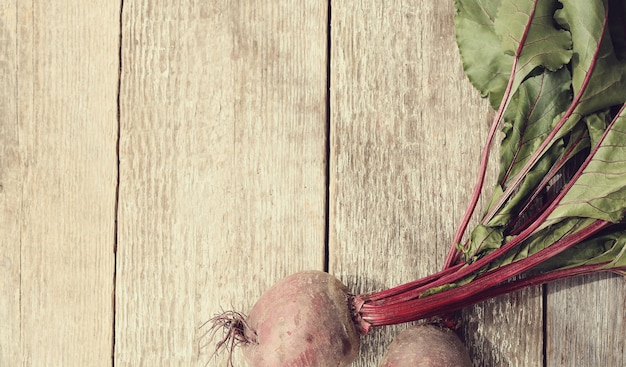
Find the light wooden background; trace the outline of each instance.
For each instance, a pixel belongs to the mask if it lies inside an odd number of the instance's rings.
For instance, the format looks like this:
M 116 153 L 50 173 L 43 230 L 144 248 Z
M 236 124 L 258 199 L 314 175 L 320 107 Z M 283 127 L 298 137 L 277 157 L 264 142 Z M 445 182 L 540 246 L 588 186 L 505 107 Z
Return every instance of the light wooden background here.
M 462 74 L 453 35 L 452 1 L 332 1 L 331 12 L 326 1 L 127 0 L 123 1 L 12 1 L 0 3 L 0 342 L 0 366 L 225 366 L 223 356 L 209 361 L 212 346 L 199 350 L 202 323 L 222 309 L 248 310 L 262 291 L 287 274 L 304 269 L 328 269 L 356 292 L 371 291 L 398 284 L 438 270 L 473 183 L 479 154 L 491 114 Z M 595 276 L 536 288 L 493 300 L 465 311 L 462 332 L 477 366 L 624 366 L 626 289 L 622 278 Z M 362 352 L 354 366 L 374 367 L 399 327 L 388 327 L 364 337 Z M 235 366 L 244 366 L 238 353 Z

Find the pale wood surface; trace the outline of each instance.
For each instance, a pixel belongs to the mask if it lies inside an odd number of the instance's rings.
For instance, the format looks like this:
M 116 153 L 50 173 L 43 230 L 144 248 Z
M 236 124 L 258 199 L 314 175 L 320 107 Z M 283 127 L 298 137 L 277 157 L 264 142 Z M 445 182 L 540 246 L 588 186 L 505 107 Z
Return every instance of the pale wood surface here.
M 209 2 L 201 0 L 176 6 L 174 1 L 126 1 L 123 13 L 121 111 L 119 246 L 117 258 L 116 366 L 205 365 L 214 347 L 205 348 L 196 364 L 198 343 L 203 344 L 201 324 L 223 308 L 247 311 L 264 290 L 287 274 L 306 269 L 323 269 L 325 225 L 326 79 L 326 4 L 319 2 L 288 6 L 286 2 L 263 1 L 253 5 L 246 2 Z M 208 366 L 225 366 L 224 354 Z M 244 365 L 237 352 L 235 366 Z
M 209 360 L 213 346 L 204 347 L 202 323 L 222 309 L 248 310 L 261 293 L 286 274 L 305 269 L 329 269 L 355 292 L 380 290 L 439 270 L 474 181 L 477 159 L 492 115 L 464 78 L 454 42 L 451 1 L 333 1 L 330 35 L 327 2 L 133 1 L 116 2 L 55 1 L 15 2 L 0 5 L 0 82 L 4 86 L 0 106 L 0 319 L 0 366 L 112 366 L 177 366 L 225 366 L 225 355 Z M 560 282 L 543 289 L 539 286 L 464 310 L 461 334 L 470 348 L 475 366 L 623 366 L 624 358 L 626 288 L 622 277 L 598 276 Z M 363 349 L 354 367 L 374 367 L 399 327 L 387 327 L 363 337 Z M 245 365 L 236 352 L 235 366 Z M 119 127 L 117 99 L 119 81 Z
M 111 364 L 113 317 L 112 301 L 114 264 L 116 167 L 118 58 L 119 42 L 119 5 L 110 2 L 58 1 L 13 1 L 0 5 L 0 82 L 3 88 L 0 103 L 0 279 L 0 366 L 106 366 Z
M 546 341 L 547 349 L 546 366 L 600 366 L 615 367 L 626 366 L 626 323 L 624 319 L 626 310 L 626 285 L 624 279 L 620 276 L 609 274 L 594 274 L 586 276 L 564 280 L 547 285 L 546 321 L 547 335 Z
M 4 274 L 0 278 L 0 318 L 3 322 L 0 332 L 0 365 L 16 365 L 21 362 L 21 342 L 19 336 L 21 332 L 21 323 L 22 319 L 20 301 L 21 294 L 20 283 L 21 272 L 20 265 L 21 250 L 20 239 L 20 229 L 21 223 L 20 212 L 22 204 L 23 165 L 20 152 L 17 97 L 17 31 L 17 7 L 14 3 L 0 8 L 0 63 L 0 83 L 3 87 L 0 103 L 0 273 Z

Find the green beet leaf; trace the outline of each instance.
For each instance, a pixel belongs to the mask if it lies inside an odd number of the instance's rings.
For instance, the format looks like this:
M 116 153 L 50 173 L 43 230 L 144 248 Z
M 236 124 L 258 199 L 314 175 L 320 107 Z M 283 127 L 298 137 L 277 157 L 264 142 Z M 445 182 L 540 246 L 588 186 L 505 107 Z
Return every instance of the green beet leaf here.
M 572 36 L 574 52 L 571 64 L 573 91 L 576 96 L 584 90 L 576 107 L 576 113 L 584 115 L 615 105 L 621 104 L 626 98 L 626 63 L 619 59 L 615 51 L 608 19 L 605 15 L 609 13 L 623 19 L 623 1 L 596 1 L 562 0 L 563 8 L 554 13 L 556 21 L 569 30 Z M 617 33 L 613 35 L 619 43 L 623 43 L 623 34 Z M 610 8 L 612 4 L 616 9 Z M 623 54 L 623 49 L 618 51 Z
M 557 6 L 558 1 L 520 1 L 510 0 L 492 1 L 458 0 L 454 2 L 457 10 L 455 18 L 457 42 L 466 74 L 472 83 L 484 96 L 488 96 L 493 108 L 497 108 L 502 101 L 511 73 L 515 76 L 511 84 L 511 94 L 515 93 L 520 84 L 537 68 L 545 68 L 551 71 L 556 71 L 568 63 L 572 54 L 572 44 L 570 34 L 562 28 L 556 28 L 552 16 Z M 512 70 L 514 62 L 516 67 Z
M 473 0 L 456 0 L 457 42 L 468 78 L 494 108 L 504 108 L 500 124 L 503 137 L 500 146 L 500 174 L 486 213 L 463 247 L 458 245 L 450 251 L 462 253 L 460 260 L 469 263 L 458 279 L 474 281 L 498 272 L 509 278 L 527 271 L 529 277 L 545 277 L 578 267 L 586 272 L 591 265 L 623 272 L 626 265 L 624 242 L 626 231 L 622 224 L 626 210 L 626 118 L 623 105 L 626 101 L 625 27 L 626 1 L 538 0 L 485 2 Z M 470 28 L 478 26 L 484 38 L 470 37 Z
M 622 221 L 626 207 L 626 110 L 622 110 L 606 131 L 604 137 L 591 156 L 588 164 L 546 220 L 542 227 L 549 226 L 563 218 L 572 217 L 584 217 L 604 220 L 616 223 Z

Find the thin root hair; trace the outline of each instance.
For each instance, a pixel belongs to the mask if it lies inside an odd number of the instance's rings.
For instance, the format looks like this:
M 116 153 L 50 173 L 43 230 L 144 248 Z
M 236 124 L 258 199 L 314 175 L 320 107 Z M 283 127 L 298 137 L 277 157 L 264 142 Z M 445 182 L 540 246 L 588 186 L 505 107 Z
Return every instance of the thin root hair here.
M 223 332 L 215 344 L 215 349 L 211 355 L 209 361 L 226 349 L 228 354 L 227 363 L 227 367 L 234 367 L 233 362 L 233 352 L 235 348 L 241 346 L 256 342 L 256 334 L 245 321 L 246 317 L 241 313 L 234 311 L 224 311 L 205 322 L 198 329 L 209 327 L 200 337 L 199 341 L 206 340 L 206 342 L 199 345 L 199 351 L 208 347 L 214 340 L 219 330 Z

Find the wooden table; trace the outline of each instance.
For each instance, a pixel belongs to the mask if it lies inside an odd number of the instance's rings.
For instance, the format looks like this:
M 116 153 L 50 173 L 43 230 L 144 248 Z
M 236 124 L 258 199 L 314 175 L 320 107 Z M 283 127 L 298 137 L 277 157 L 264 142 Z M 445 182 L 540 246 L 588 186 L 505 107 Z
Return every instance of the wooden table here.
M 264 290 L 285 275 L 304 269 L 323 269 L 335 274 L 355 292 L 375 291 L 440 270 L 454 229 L 466 205 L 491 113 L 464 77 L 454 41 L 452 1 L 332 1 L 256 1 L 44 1 L 6 1 L 0 8 L 0 82 L 3 86 L 0 118 L 0 366 L 205 366 L 224 366 L 224 356 L 208 361 L 212 346 L 199 351 L 201 324 L 223 308 L 247 310 Z M 477 366 L 624 366 L 626 289 L 623 279 L 613 276 L 594 276 L 533 288 L 466 309 L 461 333 Z M 399 327 L 382 328 L 363 338 L 363 350 L 354 366 L 374 367 Z M 234 365 L 244 366 L 238 353 Z

